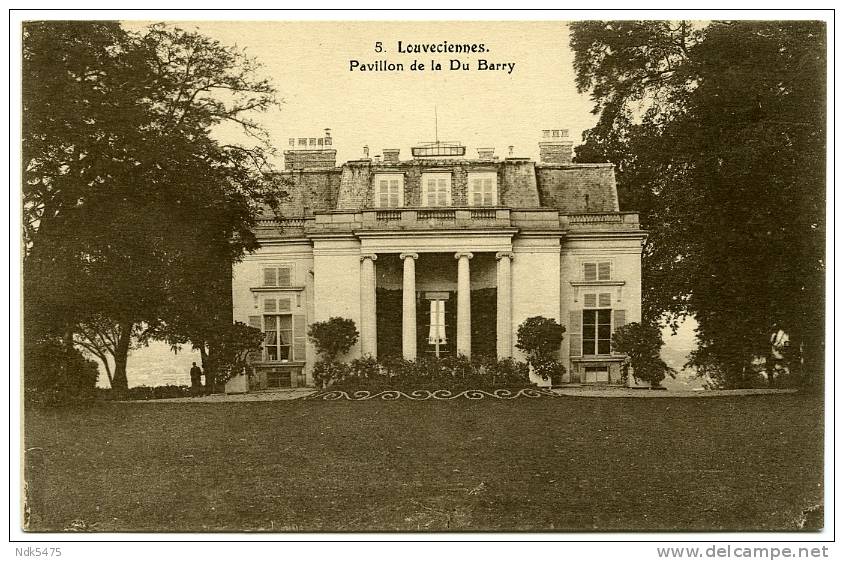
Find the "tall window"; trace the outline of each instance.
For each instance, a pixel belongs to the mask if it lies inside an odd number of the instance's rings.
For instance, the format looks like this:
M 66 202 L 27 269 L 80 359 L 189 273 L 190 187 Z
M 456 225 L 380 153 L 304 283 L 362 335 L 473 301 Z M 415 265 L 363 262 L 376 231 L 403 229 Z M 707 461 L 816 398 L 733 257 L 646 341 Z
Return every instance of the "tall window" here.
M 493 206 L 497 205 L 497 177 L 495 172 L 486 172 L 482 173 L 470 173 L 468 180 L 469 186 L 468 201 L 470 206 Z
M 606 280 L 611 280 L 611 262 L 587 262 L 583 264 L 583 280 L 587 281 Z
M 435 207 L 436 206 L 450 206 L 451 202 L 451 175 L 448 173 L 428 173 L 422 175 L 423 196 L 422 201 L 423 206 Z
M 380 174 L 375 176 L 375 206 L 381 208 L 393 208 L 403 206 L 403 176 L 400 174 Z
M 286 298 L 265 298 L 263 307 L 264 357 L 266 361 L 287 361 L 292 360 L 293 323 L 292 319 L 290 299 Z
M 601 293 L 599 294 L 584 294 L 584 306 L 582 322 L 582 355 L 606 355 L 611 353 L 612 316 L 611 303 L 611 293 Z
M 446 302 L 443 300 L 430 300 L 430 316 L 428 342 L 431 345 L 435 346 L 437 356 L 439 357 L 440 347 L 447 344 L 445 313 L 445 306 Z

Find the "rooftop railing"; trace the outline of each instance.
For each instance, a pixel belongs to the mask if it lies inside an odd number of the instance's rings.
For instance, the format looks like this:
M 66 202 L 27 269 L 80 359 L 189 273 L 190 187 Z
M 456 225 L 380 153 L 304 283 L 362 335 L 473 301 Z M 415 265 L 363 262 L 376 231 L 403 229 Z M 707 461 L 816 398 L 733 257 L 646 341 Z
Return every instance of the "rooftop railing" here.
M 262 237 L 274 237 L 304 236 L 311 233 L 330 232 L 346 232 L 388 230 L 485 229 L 516 228 L 522 230 L 559 230 L 566 231 L 622 230 L 639 229 L 637 213 L 589 213 L 565 215 L 554 209 L 541 208 L 529 209 L 514 209 L 495 207 L 455 207 L 451 208 L 396 208 L 319 212 L 312 216 L 304 217 L 262 218 L 257 223 L 257 233 Z

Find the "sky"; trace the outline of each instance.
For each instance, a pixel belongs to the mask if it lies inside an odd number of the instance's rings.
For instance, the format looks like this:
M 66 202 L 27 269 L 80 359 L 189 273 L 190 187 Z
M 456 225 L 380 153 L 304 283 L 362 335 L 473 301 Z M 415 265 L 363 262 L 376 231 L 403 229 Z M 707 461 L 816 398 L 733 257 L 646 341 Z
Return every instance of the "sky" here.
M 361 157 L 363 145 L 369 145 L 371 155 L 380 154 L 382 148 L 400 148 L 402 157 L 409 157 L 410 145 L 435 139 L 435 106 L 440 140 L 464 142 L 473 156 L 477 147 L 495 147 L 497 155 L 503 156 L 512 144 L 515 156 L 536 157 L 541 129 L 568 129 L 574 141 L 595 122 L 588 96 L 576 92 L 567 25 L 563 22 L 172 22 L 183 29 L 196 30 L 227 45 L 236 46 L 263 64 L 263 75 L 271 78 L 283 102 L 279 108 L 255 117 L 266 127 L 277 147 L 285 148 L 289 137 L 319 137 L 324 128 L 331 128 L 340 162 Z M 483 44 L 489 53 L 459 53 L 413 54 L 397 52 L 399 40 L 404 44 Z M 350 70 L 351 59 L 364 64 L 384 60 L 405 65 L 403 72 L 367 72 Z M 478 70 L 479 58 L 491 63 L 515 63 L 510 74 L 507 70 Z M 451 58 L 470 64 L 470 71 L 447 71 Z M 137 31 L 149 22 L 124 22 L 124 26 Z M 426 65 L 424 71 L 410 71 L 414 59 Z M 432 58 L 444 65 L 441 71 L 429 70 Z M 377 42 L 382 43 L 383 53 L 375 52 Z
M 263 65 L 259 77 L 269 77 L 277 88 L 281 106 L 253 117 L 265 127 L 279 152 L 286 148 L 289 137 L 319 137 L 330 127 L 338 162 L 362 157 L 364 144 L 374 157 L 384 148 L 400 148 L 402 159 L 410 157 L 410 147 L 422 141 L 459 141 L 468 147 L 467 156 L 475 156 L 477 147 L 494 147 L 497 156 L 506 157 L 510 145 L 514 156 L 538 159 L 538 143 L 543 129 L 569 129 L 569 138 L 578 144 L 583 131 L 593 126 L 596 120 L 588 95 L 577 92 L 566 23 L 553 21 L 493 22 L 244 22 L 169 22 L 186 30 L 196 30 L 226 45 L 238 47 Z M 166 369 L 168 381 L 178 372 L 186 384 L 192 360 L 199 362 L 199 355 L 187 348 L 174 355 L 166 345 L 154 343 L 133 353 L 129 360 L 128 375 L 130 386 L 155 383 L 155 373 Z M 398 53 L 399 40 L 403 46 L 418 44 L 483 44 L 486 53 Z M 402 72 L 384 72 L 349 70 L 353 59 L 364 65 L 385 61 L 405 66 Z M 668 346 L 684 351 L 691 347 L 692 325 L 686 324 L 678 337 L 665 336 Z M 140 31 L 151 22 L 123 22 L 127 30 Z M 469 70 L 448 70 L 452 58 L 469 65 Z M 479 60 L 505 68 L 501 70 L 479 70 Z M 236 132 L 223 129 L 217 134 L 237 140 Z M 414 59 L 425 65 L 425 71 L 410 70 Z M 432 59 L 444 66 L 439 72 L 430 70 Z M 375 52 L 379 41 L 383 52 Z

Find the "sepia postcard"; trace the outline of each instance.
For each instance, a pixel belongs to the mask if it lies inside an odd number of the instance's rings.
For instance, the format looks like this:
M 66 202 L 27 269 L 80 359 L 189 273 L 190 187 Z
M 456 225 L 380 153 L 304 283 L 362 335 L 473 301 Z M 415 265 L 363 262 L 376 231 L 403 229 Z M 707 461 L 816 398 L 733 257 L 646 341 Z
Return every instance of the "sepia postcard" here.
M 20 92 L 20 168 L 19 241 L 20 303 L 20 378 L 12 368 L 12 411 L 20 413 L 20 475 L 12 487 L 10 533 L 36 548 L 16 555 L 57 557 L 64 537 L 226 539 L 373 534 L 382 539 L 489 537 L 605 540 L 692 534 L 699 541 L 729 534 L 732 550 L 700 550 L 700 557 L 825 557 L 833 527 L 829 501 L 832 367 L 828 362 L 827 199 L 830 195 L 828 50 L 833 38 L 829 13 L 772 12 L 756 19 L 677 12 L 657 20 L 634 11 L 584 19 L 562 11 L 549 15 L 476 13 L 450 19 L 449 13 L 284 14 L 219 21 L 211 11 L 178 20 L 161 13 L 12 14 L 12 90 Z M 744 555 L 741 536 L 763 533 L 806 544 Z M 684 557 L 686 552 L 651 549 L 644 557 Z

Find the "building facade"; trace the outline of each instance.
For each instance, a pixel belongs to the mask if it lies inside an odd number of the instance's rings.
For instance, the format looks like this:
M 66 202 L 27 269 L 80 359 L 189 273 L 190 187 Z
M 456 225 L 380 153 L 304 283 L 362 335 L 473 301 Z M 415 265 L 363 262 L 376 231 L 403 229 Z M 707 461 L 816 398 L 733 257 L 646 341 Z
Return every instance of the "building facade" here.
M 410 159 L 402 160 L 398 149 L 384 149 L 381 155 L 354 160 L 338 165 L 329 131 L 320 139 L 292 139 L 285 155 L 285 170 L 278 175 L 279 187 L 289 194 L 278 213 L 266 213 L 256 231 L 262 247 L 233 267 L 233 318 L 264 331 L 263 353 L 253 363 L 254 377 L 230 382 L 228 392 L 313 385 L 310 372 L 317 357 L 307 335 L 307 325 L 336 316 L 353 319 L 361 336 L 344 360 L 363 356 L 416 358 L 459 354 L 525 358 L 515 346 L 517 326 L 532 315 L 553 318 L 566 327 L 559 357 L 568 371 L 556 384 L 620 384 L 622 357 L 611 352 L 611 333 L 623 324 L 641 319 L 640 257 L 645 238 L 635 213 L 619 212 L 613 164 L 572 164 L 572 143 L 563 129 L 542 131 L 539 161 L 514 157 L 497 158 L 492 149 L 479 149 L 477 158 L 467 158 L 462 144 L 438 142 L 412 147 Z

